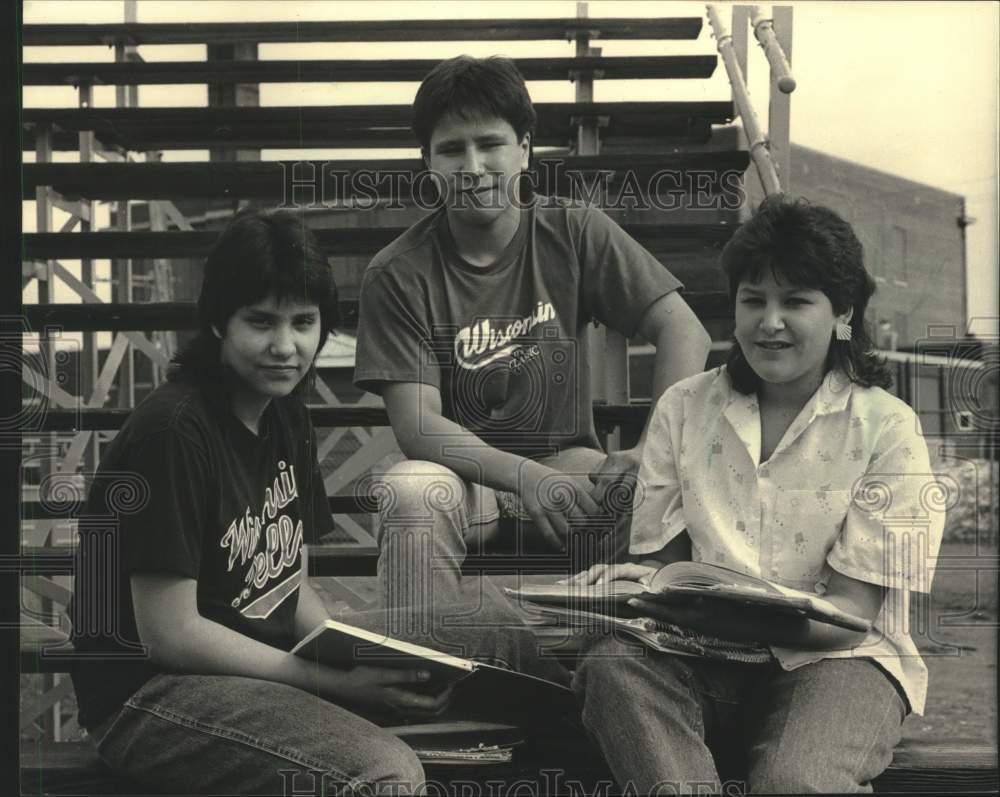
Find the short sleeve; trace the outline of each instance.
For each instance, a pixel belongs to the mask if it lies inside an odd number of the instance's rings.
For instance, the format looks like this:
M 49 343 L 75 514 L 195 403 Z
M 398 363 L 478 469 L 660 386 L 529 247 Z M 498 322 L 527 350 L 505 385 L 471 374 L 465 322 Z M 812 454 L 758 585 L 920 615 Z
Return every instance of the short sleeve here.
M 433 342 L 429 326 L 421 311 L 420 297 L 406 291 L 404 287 L 382 268 L 369 268 L 363 279 L 360 295 L 358 338 L 354 384 L 372 393 L 381 394 L 381 384 L 387 382 L 421 382 L 440 388 L 440 369 L 433 354 Z
M 595 208 L 587 208 L 583 215 L 577 251 L 583 275 L 583 297 L 586 311 L 599 322 L 630 337 L 635 334 L 644 312 L 659 298 L 683 287 L 670 271 L 602 211 Z
M 204 529 L 208 523 L 210 501 L 218 495 L 204 449 L 197 442 L 175 428 L 168 427 L 134 443 L 124 463 L 129 476 L 142 484 L 144 498 L 138 507 L 115 513 L 118 518 L 121 562 L 125 575 L 140 572 L 167 573 L 195 579 L 199 574 Z M 113 505 L 114 480 L 99 474 L 109 504 Z
M 941 541 L 950 490 L 931 470 L 927 448 L 916 416 L 910 411 L 896 411 L 884 420 L 866 473 L 853 485 L 851 500 L 842 529 L 827 556 L 827 561 L 833 569 L 855 579 L 896 589 L 930 593 L 935 563 Z
M 672 387 L 662 395 L 654 408 L 642 454 L 633 509 L 630 542 L 630 552 L 634 554 L 649 554 L 658 552 L 686 528 L 676 454 L 679 441 L 674 438 L 682 425 L 683 395 Z

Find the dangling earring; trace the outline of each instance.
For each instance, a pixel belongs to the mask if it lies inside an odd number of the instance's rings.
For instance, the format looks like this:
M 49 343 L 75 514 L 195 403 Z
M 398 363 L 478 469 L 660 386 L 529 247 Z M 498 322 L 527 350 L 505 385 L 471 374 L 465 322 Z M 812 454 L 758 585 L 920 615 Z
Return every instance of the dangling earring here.
M 838 341 L 842 341 L 846 342 L 852 340 L 852 327 L 845 321 L 839 319 L 836 323 L 835 332 L 835 337 Z

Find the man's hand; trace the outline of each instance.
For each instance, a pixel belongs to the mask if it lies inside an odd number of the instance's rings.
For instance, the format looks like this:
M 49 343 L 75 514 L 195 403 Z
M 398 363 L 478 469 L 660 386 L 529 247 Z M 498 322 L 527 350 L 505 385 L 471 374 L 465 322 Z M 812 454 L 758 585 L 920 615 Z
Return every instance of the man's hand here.
M 636 476 L 641 461 L 642 446 L 609 453 L 598 468 L 590 474 L 590 480 L 595 484 L 590 494 L 596 502 L 615 514 L 630 510 L 636 487 Z M 623 483 L 623 491 L 617 494 L 613 491 L 609 496 L 609 491 L 618 481 Z
M 318 664 L 315 674 L 317 692 L 335 702 L 358 705 L 378 710 L 413 717 L 430 718 L 440 715 L 447 707 L 452 695 L 452 687 L 448 686 L 436 694 L 431 695 L 416 691 L 412 687 L 419 684 L 425 684 L 431 676 L 427 671 L 366 666 L 357 666 L 348 670 L 339 670 Z
M 543 538 L 556 550 L 565 551 L 570 521 L 583 522 L 588 518 L 600 514 L 599 506 L 590 495 L 593 485 L 585 478 L 563 473 L 535 462 L 530 462 L 522 468 L 519 474 L 518 494 L 525 509 L 539 530 Z

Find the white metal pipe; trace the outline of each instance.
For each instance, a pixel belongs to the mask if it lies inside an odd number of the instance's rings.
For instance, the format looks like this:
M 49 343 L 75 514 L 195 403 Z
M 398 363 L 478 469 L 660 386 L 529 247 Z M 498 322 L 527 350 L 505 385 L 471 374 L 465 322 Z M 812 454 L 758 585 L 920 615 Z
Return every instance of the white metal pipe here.
M 748 142 L 749 151 L 759 176 L 766 195 L 781 193 L 781 187 L 768 146 L 768 139 L 762 134 L 760 124 L 750 100 L 749 92 L 738 64 L 732 43 L 732 37 L 721 20 L 718 7 L 714 4 L 708 4 L 706 8 L 708 17 L 717 41 L 717 48 L 726 69 L 735 102 Z
M 774 32 L 772 18 L 766 16 L 760 6 L 754 5 L 751 11 L 751 21 L 756 39 L 764 51 L 771 68 L 772 74 L 777 86 L 782 93 L 789 94 L 793 92 L 797 84 L 791 73 L 791 69 L 783 49 Z

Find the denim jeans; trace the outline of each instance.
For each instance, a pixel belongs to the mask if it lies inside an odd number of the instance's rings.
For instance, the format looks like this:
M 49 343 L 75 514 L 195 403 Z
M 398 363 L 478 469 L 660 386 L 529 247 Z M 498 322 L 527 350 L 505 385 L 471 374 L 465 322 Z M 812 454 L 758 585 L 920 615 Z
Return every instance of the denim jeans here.
M 118 713 L 92 732 L 99 754 L 113 769 L 144 792 L 180 794 L 270 794 L 294 796 L 317 794 L 410 794 L 418 791 L 424 780 L 423 768 L 409 747 L 377 724 L 399 724 L 399 717 L 369 717 L 292 686 L 248 677 L 161 673 L 141 687 Z M 567 674 L 557 663 L 537 658 L 535 642 L 529 631 L 509 627 L 519 621 L 502 605 L 447 607 L 429 635 L 417 631 L 400 636 L 473 658 L 496 662 L 565 684 Z M 373 630 L 385 631 L 386 615 L 380 610 L 339 615 L 337 619 Z
M 442 465 L 422 460 L 404 460 L 379 478 L 379 544 L 378 581 L 380 594 L 389 610 L 422 607 L 432 615 L 434 603 L 476 602 L 484 592 L 494 594 L 488 579 L 462 578 L 461 567 L 467 555 L 481 555 L 489 551 L 524 556 L 552 555 L 515 495 L 499 492 L 463 479 Z M 567 547 L 573 571 L 620 557 L 627 549 L 632 500 L 630 491 L 612 489 L 603 515 L 572 526 Z M 602 452 L 584 448 L 571 448 L 539 461 L 561 472 L 585 478 L 606 458 Z
M 582 707 L 583 725 L 601 748 L 620 787 L 640 794 L 717 793 L 724 788 L 717 762 L 744 781 L 747 792 L 785 794 L 815 792 L 840 793 L 871 791 L 871 781 L 890 764 L 908 708 L 888 675 L 870 659 L 827 659 L 787 672 L 775 663 L 751 665 L 659 653 L 609 637 L 593 642 L 575 673 L 573 688 Z

